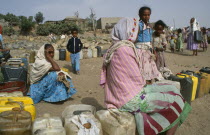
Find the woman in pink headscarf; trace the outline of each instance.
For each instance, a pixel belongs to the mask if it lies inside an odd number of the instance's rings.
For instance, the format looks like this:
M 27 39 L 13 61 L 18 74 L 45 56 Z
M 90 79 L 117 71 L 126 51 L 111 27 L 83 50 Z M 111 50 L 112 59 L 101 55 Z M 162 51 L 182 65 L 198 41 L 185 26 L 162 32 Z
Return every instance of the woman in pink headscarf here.
M 138 131 L 140 135 L 154 135 L 163 132 L 167 131 L 168 134 L 174 134 L 179 124 L 181 124 L 184 120 L 191 109 L 190 105 L 186 103 L 181 95 L 179 90 L 175 87 L 169 84 L 153 84 L 147 85 L 144 76 L 145 69 L 143 68 L 145 60 L 149 60 L 150 65 L 147 63 L 148 68 L 154 68 L 153 63 L 152 54 L 146 50 L 136 49 L 134 43 L 136 40 L 138 33 L 138 23 L 136 19 L 130 18 L 123 18 L 117 23 L 113 29 L 112 34 L 112 38 L 114 43 L 109 49 L 105 55 L 104 60 L 101 77 L 101 86 L 103 86 L 105 90 L 105 104 L 108 109 L 118 109 L 121 111 L 126 111 L 134 114 L 135 116 Z

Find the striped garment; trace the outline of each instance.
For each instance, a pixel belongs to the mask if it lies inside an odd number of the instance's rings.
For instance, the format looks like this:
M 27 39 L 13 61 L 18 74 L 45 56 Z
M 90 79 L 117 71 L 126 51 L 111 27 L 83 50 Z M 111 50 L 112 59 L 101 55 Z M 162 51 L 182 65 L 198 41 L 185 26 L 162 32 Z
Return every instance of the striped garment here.
M 149 85 L 146 87 L 136 96 L 130 101 L 121 108 L 120 111 L 126 111 L 130 112 L 134 114 L 139 135 L 155 135 L 159 133 L 164 132 L 168 130 L 177 124 L 181 124 L 186 118 L 191 109 L 190 105 L 184 101 L 183 97 L 181 95 L 179 90 L 175 87 L 169 84 L 152 84 L 154 85 Z
M 119 108 L 121 107 L 129 101 L 140 92 L 146 83 L 142 76 L 140 72 L 140 69 L 144 68 L 146 72 L 145 76 L 149 76 L 153 79 L 159 76 L 159 73 L 156 66 L 154 61 L 148 58 L 152 55 L 146 50 L 137 49 L 137 52 L 140 57 L 140 61 L 142 61 L 140 67 L 137 63 L 135 54 L 133 48 L 124 46 L 119 48 L 115 51 L 111 60 L 111 61 L 107 67 L 103 66 L 101 75 L 101 79 L 100 83 L 105 89 L 105 104 L 107 108 Z

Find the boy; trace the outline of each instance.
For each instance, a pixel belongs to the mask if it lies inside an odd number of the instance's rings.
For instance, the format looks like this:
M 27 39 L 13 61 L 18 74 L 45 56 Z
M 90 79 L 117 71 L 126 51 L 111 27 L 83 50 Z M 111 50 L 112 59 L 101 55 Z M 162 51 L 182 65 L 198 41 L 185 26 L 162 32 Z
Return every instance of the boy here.
M 69 40 L 67 46 L 67 50 L 72 54 L 70 55 L 71 59 L 72 67 L 74 72 L 79 75 L 80 67 L 80 52 L 83 47 L 83 44 L 82 44 L 80 39 L 76 36 L 78 36 L 78 31 L 77 29 L 73 29 L 71 32 L 71 33 L 73 37 L 70 39 Z

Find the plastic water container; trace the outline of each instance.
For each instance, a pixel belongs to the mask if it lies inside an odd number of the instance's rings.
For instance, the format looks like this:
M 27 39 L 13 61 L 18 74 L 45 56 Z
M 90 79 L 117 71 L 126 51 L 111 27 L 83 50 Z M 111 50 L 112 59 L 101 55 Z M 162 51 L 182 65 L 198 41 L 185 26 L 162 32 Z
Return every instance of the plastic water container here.
M 80 59 L 83 59 L 83 50 L 81 50 L 80 53 Z
M 96 47 L 95 49 L 94 47 L 92 50 L 92 57 L 95 58 L 98 56 L 97 51 Z
M 38 118 L 34 121 L 32 133 L 34 134 L 32 135 L 66 135 L 65 129 L 64 129 L 61 118 L 57 117 L 50 117 L 50 115 L 46 114 L 45 113 L 44 117 L 40 118 Z
M 127 112 L 121 112 L 116 109 L 112 109 L 114 110 L 102 110 L 97 112 L 96 114 L 96 118 L 100 121 L 102 126 L 103 132 L 104 135 L 135 135 L 136 133 L 136 126 L 135 119 L 133 115 Z
M 155 84 L 170 84 L 174 86 L 179 90 L 181 89 L 180 82 L 173 81 L 169 80 L 163 80 L 155 82 Z
M 54 56 L 54 60 L 57 60 L 55 61 L 59 60 L 59 50 L 55 50 Z
M 0 93 L 0 97 L 23 97 L 23 93 L 20 91 L 15 91 L 11 93 L 6 92 L 2 92 Z
M 82 114 L 78 115 L 76 115 L 70 118 L 66 118 L 65 124 L 64 126 L 66 131 L 66 135 L 78 135 L 79 130 L 80 130 L 78 126 L 79 125 L 77 125 L 73 122 L 71 121 L 73 120 L 78 122 L 82 125 L 79 126 L 83 125 L 80 121 L 79 118 L 80 117 L 82 117 L 86 119 L 92 120 L 95 124 L 95 125 L 91 125 L 90 123 L 90 128 L 93 128 L 95 126 L 99 129 L 99 134 L 97 135 L 103 135 L 102 127 L 101 124 L 94 116 L 91 112 L 83 112 Z M 82 127 L 85 128 L 84 126 Z M 86 129 L 87 131 L 87 128 Z
M 71 58 L 70 60 L 70 55 L 71 53 L 70 52 L 66 50 L 66 61 L 70 62 Z
M 97 52 L 97 56 L 100 57 L 102 56 L 102 50 L 101 46 L 96 46 Z
M 32 121 L 30 113 L 26 111 L 23 111 L 23 108 L 18 108 L 19 107 L 15 108 L 11 109 L 13 110 L 7 111 L 0 113 L 0 134 L 3 135 L 31 135 L 31 127 Z
M 71 117 L 76 116 L 74 115 L 79 115 L 83 112 L 91 112 L 94 116 L 96 112 L 96 108 L 94 106 L 82 104 L 77 104 L 79 105 L 71 105 L 65 108 L 63 112 L 62 113 L 62 118 L 64 119 L 68 117 L 68 118 Z
M 65 60 L 66 56 L 66 50 L 64 49 L 59 49 L 59 60 Z
M 87 54 L 88 58 L 92 58 L 93 56 L 92 50 L 90 49 L 89 48 Z
M 88 49 L 83 49 L 83 59 L 88 59 Z

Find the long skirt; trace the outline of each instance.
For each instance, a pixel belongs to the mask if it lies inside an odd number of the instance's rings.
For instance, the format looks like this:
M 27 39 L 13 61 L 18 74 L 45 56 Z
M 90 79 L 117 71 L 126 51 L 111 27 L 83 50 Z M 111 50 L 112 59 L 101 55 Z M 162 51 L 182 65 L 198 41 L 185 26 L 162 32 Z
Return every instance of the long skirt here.
M 140 69 L 142 73 L 144 78 L 146 79 L 144 80 L 151 80 L 157 78 L 159 78 L 160 73 L 157 68 L 155 61 L 152 57 L 152 53 L 149 51 L 151 50 L 137 49 L 140 59 Z
M 134 114 L 136 121 L 137 127 L 139 134 L 140 135 L 155 135 L 159 133 L 164 132 L 168 130 L 174 126 L 178 124 L 182 124 L 191 110 L 191 106 L 186 102 L 185 101 L 181 95 L 179 90 L 176 87 L 169 84 L 151 84 L 153 85 L 148 85 L 138 94 L 131 100 L 119 109 L 121 111 L 126 111 Z
M 47 102 L 56 102 L 63 101 L 69 98 L 77 92 L 76 89 L 75 90 L 72 82 L 71 79 L 68 78 L 67 80 L 70 81 L 70 89 L 69 89 L 61 82 L 57 81 L 57 76 L 56 72 L 49 72 L 48 74 L 44 76 L 41 80 L 36 83 L 31 85 L 30 88 L 30 90 L 28 94 L 33 100 L 35 104 L 43 100 Z
M 155 55 L 156 53 L 156 62 L 155 60 L 157 68 L 160 72 L 160 68 L 162 67 L 162 68 L 166 67 L 165 56 L 164 55 L 164 51 L 160 52 L 162 51 L 156 51 Z
M 199 44 L 194 41 L 194 36 L 192 32 L 191 34 L 189 34 L 187 41 L 187 49 L 190 50 L 195 50 L 199 49 Z

